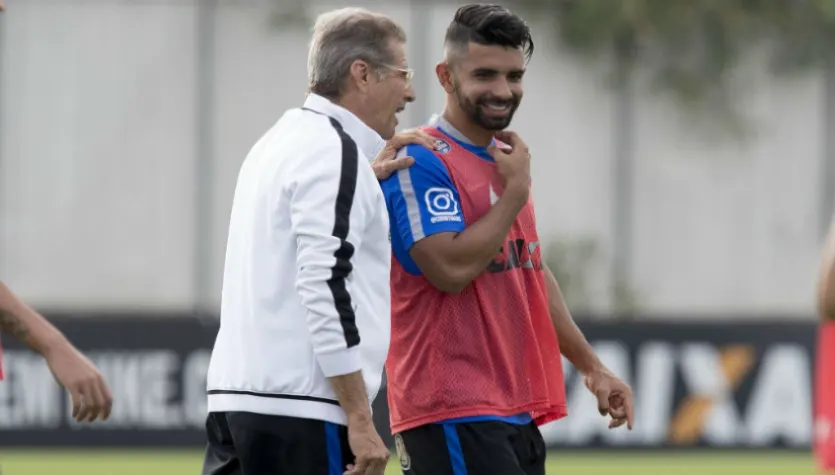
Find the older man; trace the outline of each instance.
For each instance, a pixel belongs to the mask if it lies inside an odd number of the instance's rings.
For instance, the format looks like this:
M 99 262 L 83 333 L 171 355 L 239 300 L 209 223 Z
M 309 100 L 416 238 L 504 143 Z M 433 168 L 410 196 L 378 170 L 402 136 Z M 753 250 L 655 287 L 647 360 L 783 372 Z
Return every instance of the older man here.
M 356 7 L 324 13 L 316 22 L 309 54 L 309 93 L 303 107 L 289 110 L 254 146 L 241 167 L 230 220 L 221 309 L 221 323 L 208 371 L 208 444 L 203 474 L 296 474 L 315 475 L 382 474 L 390 453 L 373 426 L 370 405 L 378 391 L 389 344 L 390 320 L 388 214 L 379 181 L 413 162 L 410 158 L 394 158 L 396 150 L 407 143 L 433 144 L 429 136 L 416 131 L 395 136 L 396 116 L 414 97 L 404 47 L 406 38 L 403 29 L 392 19 Z

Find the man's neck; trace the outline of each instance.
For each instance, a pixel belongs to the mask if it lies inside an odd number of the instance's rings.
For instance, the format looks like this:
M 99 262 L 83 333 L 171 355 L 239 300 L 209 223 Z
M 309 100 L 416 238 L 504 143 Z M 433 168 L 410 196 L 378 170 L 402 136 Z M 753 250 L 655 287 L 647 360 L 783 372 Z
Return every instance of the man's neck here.
M 361 108 L 353 99 L 352 97 L 343 97 L 339 98 L 327 98 L 328 100 L 350 112 L 365 123 L 367 124 L 363 115 Z
M 446 107 L 443 113 L 443 118 L 448 122 L 473 144 L 477 146 L 486 147 L 491 144 L 493 137 L 493 132 L 485 129 L 471 122 L 462 111 L 453 109 Z

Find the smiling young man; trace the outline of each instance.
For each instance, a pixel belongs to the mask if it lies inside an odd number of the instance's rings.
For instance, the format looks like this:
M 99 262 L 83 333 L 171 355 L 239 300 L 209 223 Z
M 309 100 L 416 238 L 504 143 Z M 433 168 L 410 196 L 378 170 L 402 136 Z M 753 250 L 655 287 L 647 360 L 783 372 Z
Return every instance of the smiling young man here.
M 392 341 L 386 365 L 392 426 L 403 471 L 410 475 L 544 475 L 546 450 L 538 426 L 567 415 L 560 352 L 584 375 L 587 386 L 597 396 L 600 413 L 611 415 L 610 428 L 632 423 L 632 390 L 603 366 L 571 318 L 552 273 L 543 265 L 530 190 L 530 153 L 518 134 L 506 131 L 523 95 L 522 79 L 533 48 L 530 30 L 522 19 L 500 6 L 477 4 L 460 7 L 446 33 L 445 59 L 435 70 L 447 94 L 445 111 L 424 130 L 436 139 L 433 147 L 410 145 L 401 152 L 415 158 L 415 164 L 383 182 L 392 227 Z

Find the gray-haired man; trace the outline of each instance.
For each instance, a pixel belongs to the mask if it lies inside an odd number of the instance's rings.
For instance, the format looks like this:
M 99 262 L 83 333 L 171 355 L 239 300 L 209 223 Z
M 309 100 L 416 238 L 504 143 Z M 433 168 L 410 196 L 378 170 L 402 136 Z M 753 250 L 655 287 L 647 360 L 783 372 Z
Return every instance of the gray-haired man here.
M 325 14 L 316 21 L 309 59 L 310 92 L 302 108 L 289 110 L 254 146 L 242 165 L 231 212 L 221 308 L 221 322 L 208 373 L 208 445 L 203 474 L 287 474 L 300 475 L 383 474 L 389 453 L 373 425 L 370 404 L 379 389 L 390 338 L 390 256 L 388 214 L 378 181 L 411 163 L 411 158 L 394 158 L 396 150 L 407 143 L 434 144 L 427 135 L 417 132 L 395 135 L 396 114 L 414 99 L 404 47 L 405 31 L 388 17 L 352 7 Z

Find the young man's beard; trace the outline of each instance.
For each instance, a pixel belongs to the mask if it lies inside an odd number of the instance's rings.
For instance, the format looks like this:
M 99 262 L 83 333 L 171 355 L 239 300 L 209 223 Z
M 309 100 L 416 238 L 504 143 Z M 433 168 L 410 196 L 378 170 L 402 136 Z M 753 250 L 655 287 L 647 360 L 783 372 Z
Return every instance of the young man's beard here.
M 455 93 L 459 106 L 473 123 L 486 130 L 497 131 L 503 130 L 509 126 L 512 120 L 513 116 L 519 105 L 521 99 L 516 95 L 510 101 L 504 101 L 510 104 L 510 111 L 506 116 L 500 117 L 491 117 L 484 114 L 482 106 L 486 107 L 488 103 L 497 101 L 489 96 L 483 96 L 473 101 L 470 100 L 461 93 L 460 87 L 457 87 Z

